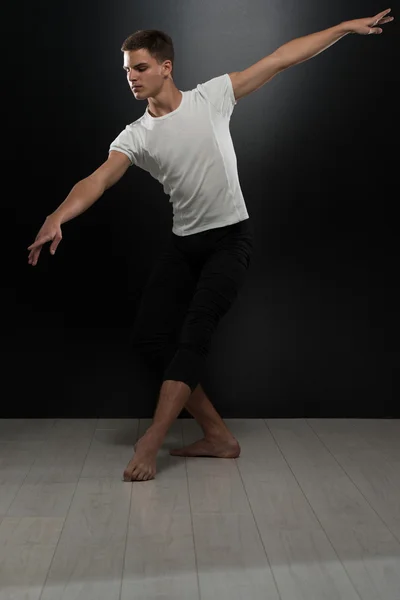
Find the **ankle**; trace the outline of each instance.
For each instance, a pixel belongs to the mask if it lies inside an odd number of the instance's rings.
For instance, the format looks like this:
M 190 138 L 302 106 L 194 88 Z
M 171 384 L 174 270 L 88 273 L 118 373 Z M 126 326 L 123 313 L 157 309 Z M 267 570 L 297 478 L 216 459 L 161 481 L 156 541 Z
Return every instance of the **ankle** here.
M 232 434 L 230 433 L 228 429 L 220 427 L 202 427 L 205 439 L 212 441 L 224 439 L 222 440 L 234 439 Z
M 166 432 L 164 428 L 157 425 L 152 424 L 145 432 L 143 437 L 145 436 L 150 440 L 161 445 L 165 437 L 166 433 Z

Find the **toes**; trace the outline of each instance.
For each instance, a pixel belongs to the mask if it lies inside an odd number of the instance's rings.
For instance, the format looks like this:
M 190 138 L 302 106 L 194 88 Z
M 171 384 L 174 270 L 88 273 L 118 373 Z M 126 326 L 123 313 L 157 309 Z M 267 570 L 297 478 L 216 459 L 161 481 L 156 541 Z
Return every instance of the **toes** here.
M 141 467 L 137 467 L 133 470 L 131 478 L 133 482 L 134 481 L 143 481 L 147 475 L 147 471 Z
M 146 481 L 152 479 L 154 479 L 154 473 L 150 471 L 145 471 L 137 477 L 137 480 L 140 481 Z
M 128 482 L 133 481 L 146 481 L 150 479 L 154 479 L 155 471 L 150 470 L 143 465 L 133 465 L 130 467 L 128 466 L 125 470 L 123 474 L 123 480 Z
M 177 456 L 182 455 L 184 451 L 182 448 L 173 448 L 175 449 L 171 449 L 169 452 L 170 455 Z
M 138 480 L 138 479 L 140 475 L 140 469 L 137 467 L 136 467 L 132 470 L 131 477 L 131 481 L 133 481 Z
M 125 469 L 123 476 L 124 481 L 131 481 L 132 473 L 132 469 L 127 469 L 129 468 Z
M 123 475 L 124 481 L 132 481 L 133 475 L 136 470 L 137 472 L 137 466 L 134 466 L 136 465 L 130 463 L 126 468 Z

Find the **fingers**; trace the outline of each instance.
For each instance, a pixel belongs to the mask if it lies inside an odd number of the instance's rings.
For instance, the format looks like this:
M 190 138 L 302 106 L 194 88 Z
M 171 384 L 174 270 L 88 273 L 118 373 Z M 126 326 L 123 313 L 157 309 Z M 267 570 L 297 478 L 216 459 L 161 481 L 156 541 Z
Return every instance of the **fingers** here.
M 31 250 L 29 255 L 28 258 L 28 263 L 34 266 L 36 265 L 41 251 L 41 247 L 39 247 Z
M 32 250 L 29 256 L 28 263 L 34 266 L 37 264 L 40 255 L 41 249 L 42 248 L 39 248 L 35 250 Z
M 384 24 L 393 20 L 394 20 L 394 16 L 387 17 L 386 15 L 392 10 L 389 8 L 376 15 L 376 16 L 370 19 L 374 21 L 371 23 L 371 27 L 373 27 L 379 24 L 379 25 Z M 377 33 L 376 31 L 372 33 Z
M 391 8 L 389 8 L 376 15 L 375 19 L 378 21 L 386 15 L 391 11 Z
M 394 17 L 390 16 L 391 17 L 386 17 L 379 20 L 379 25 L 381 25 L 394 20 Z
M 50 254 L 54 255 L 60 242 L 62 238 L 61 234 L 57 233 L 56 235 L 46 235 L 40 238 L 28 247 L 28 250 L 30 250 L 30 253 L 28 257 L 28 263 L 34 266 L 37 264 L 42 248 L 45 243 L 54 240 L 50 247 Z
M 54 238 L 50 235 L 45 235 L 47 236 L 42 237 L 37 240 L 26 249 L 31 250 L 33 250 L 38 247 L 40 247 L 45 243 L 52 240 Z
M 50 253 L 53 254 L 54 254 L 62 238 L 61 236 L 57 235 L 56 236 L 53 242 L 50 247 Z
M 385 17 L 391 10 L 390 8 L 376 15 L 375 16 L 370 18 L 372 22 L 370 22 L 370 26 L 373 27 L 379 24 L 381 24 L 381 22 Z M 393 20 L 392 16 L 388 18 L 391 20 Z M 385 22 L 387 22 L 386 19 Z

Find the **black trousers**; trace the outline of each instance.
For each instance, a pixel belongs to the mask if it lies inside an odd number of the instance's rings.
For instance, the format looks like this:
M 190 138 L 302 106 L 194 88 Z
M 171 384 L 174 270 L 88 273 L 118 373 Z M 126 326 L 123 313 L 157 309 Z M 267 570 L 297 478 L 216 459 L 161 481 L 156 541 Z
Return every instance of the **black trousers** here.
M 182 237 L 172 233 L 167 245 L 156 262 L 144 289 L 136 317 L 132 337 L 133 347 L 153 370 L 165 380 L 173 380 L 185 382 L 193 391 L 199 383 L 214 333 L 221 319 L 233 304 L 244 282 L 253 251 L 253 227 L 249 218 L 238 223 Z

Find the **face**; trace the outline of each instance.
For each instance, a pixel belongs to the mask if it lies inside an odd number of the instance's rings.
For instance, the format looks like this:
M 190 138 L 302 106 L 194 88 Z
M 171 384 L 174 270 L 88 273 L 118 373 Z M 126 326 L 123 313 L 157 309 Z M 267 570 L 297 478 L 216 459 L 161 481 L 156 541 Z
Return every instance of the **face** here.
M 126 71 L 128 83 L 136 99 L 144 100 L 148 98 L 157 96 L 160 92 L 171 71 L 172 66 L 171 61 L 167 60 L 160 64 L 149 53 L 145 48 L 133 51 L 124 51 L 124 70 Z

